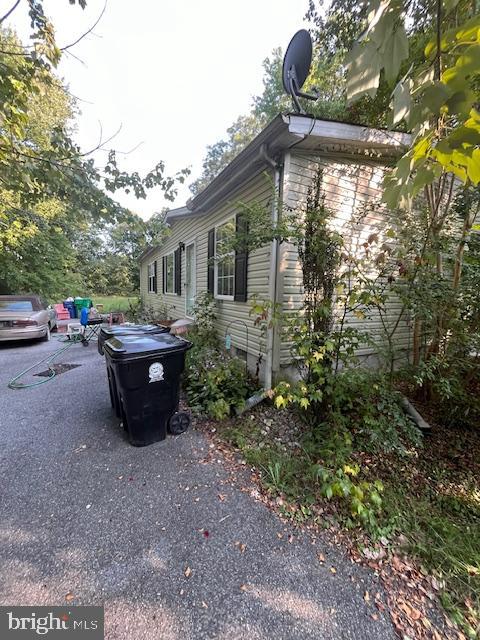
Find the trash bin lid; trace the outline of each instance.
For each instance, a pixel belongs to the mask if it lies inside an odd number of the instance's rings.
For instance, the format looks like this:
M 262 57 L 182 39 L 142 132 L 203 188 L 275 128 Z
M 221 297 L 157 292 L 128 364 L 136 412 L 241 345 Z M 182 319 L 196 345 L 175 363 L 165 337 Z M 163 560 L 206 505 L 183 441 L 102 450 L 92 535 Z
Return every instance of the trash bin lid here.
M 104 347 L 111 358 L 121 360 L 129 360 L 151 355 L 160 356 L 185 351 L 191 347 L 191 343 L 168 333 L 161 333 L 154 335 L 143 334 L 120 336 L 114 336 L 105 342 Z
M 116 336 L 120 335 L 124 336 L 129 335 L 135 335 L 140 333 L 149 334 L 157 334 L 167 332 L 170 330 L 166 327 L 149 324 L 122 324 L 109 327 L 104 327 L 102 330 L 105 335 L 110 336 Z

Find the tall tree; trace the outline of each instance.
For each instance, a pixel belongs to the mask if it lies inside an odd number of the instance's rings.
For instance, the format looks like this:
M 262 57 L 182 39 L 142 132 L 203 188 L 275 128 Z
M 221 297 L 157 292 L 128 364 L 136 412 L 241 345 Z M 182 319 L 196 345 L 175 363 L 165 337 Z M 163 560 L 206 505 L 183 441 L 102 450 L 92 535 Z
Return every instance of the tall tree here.
M 473 1 L 442 0 L 429 4 L 404 2 L 400 0 L 371 0 L 366 29 L 353 46 L 348 61 L 348 98 L 352 103 L 366 94 L 375 96 L 383 78 L 392 88 L 393 123 L 403 123 L 412 133 L 412 144 L 385 180 L 384 200 L 390 208 L 411 211 L 420 210 L 424 226 L 424 237 L 407 274 L 411 292 L 422 287 L 429 295 L 424 294 L 421 308 L 413 295 L 405 304 L 410 306 L 415 319 L 416 365 L 420 361 L 419 338 L 423 326 L 430 338 L 425 360 L 432 361 L 450 351 L 450 345 L 463 341 L 465 323 L 460 321 L 464 295 L 461 287 L 465 248 L 480 213 L 478 194 L 480 175 L 480 16 Z M 423 25 L 426 44 L 420 55 L 401 73 L 402 66 L 410 59 L 409 34 L 418 24 Z M 424 206 L 414 203 L 420 193 L 423 197 Z
M 34 289 L 49 296 L 68 281 L 64 277 L 68 261 L 72 256 L 72 237 L 76 231 L 88 225 L 119 222 L 128 217 L 129 213 L 110 196 L 119 189 L 134 193 L 137 198 L 145 198 L 148 189 L 159 187 L 167 199 L 175 198 L 177 184 L 183 182 L 189 171 L 182 171 L 173 176 L 166 176 L 164 162 L 159 162 L 146 176 L 122 171 L 118 166 L 115 151 L 110 149 L 105 167 L 97 167 L 91 157 L 81 151 L 72 138 L 72 125 L 75 112 L 75 103 L 54 72 L 62 54 L 56 43 L 54 29 L 38 0 L 27 0 L 31 25 L 31 43 L 24 46 L 13 32 L 1 26 L 18 8 L 19 2 L 13 3 L 9 11 L 0 17 L 0 246 L 2 253 L 0 260 L 0 286 L 3 290 Z M 43 247 L 44 264 L 33 263 L 32 246 Z M 84 9 L 86 1 L 78 0 L 78 5 Z M 29 274 L 37 273 L 37 278 L 27 279 Z M 55 250 L 61 242 L 64 250 Z M 53 251 L 48 251 L 50 241 Z
M 321 10 L 321 3 L 310 0 L 306 16 L 314 44 L 314 50 L 311 71 L 304 88 L 308 91 L 314 88 L 319 92 L 319 98 L 316 102 L 300 101 L 308 113 L 320 118 L 333 119 L 374 126 L 386 126 L 388 122 L 389 87 L 383 82 L 380 89 L 374 97 L 366 96 L 356 104 L 347 104 L 345 69 L 344 58 L 366 24 L 367 14 L 366 4 L 350 0 L 334 0 L 326 12 Z M 227 137 L 208 147 L 202 167 L 202 174 L 190 187 L 194 195 L 202 189 L 278 114 L 292 111 L 291 100 L 284 90 L 282 80 L 283 53 L 281 48 L 276 48 L 263 62 L 263 93 L 252 98 L 252 106 L 249 114 L 238 118 L 227 131 Z

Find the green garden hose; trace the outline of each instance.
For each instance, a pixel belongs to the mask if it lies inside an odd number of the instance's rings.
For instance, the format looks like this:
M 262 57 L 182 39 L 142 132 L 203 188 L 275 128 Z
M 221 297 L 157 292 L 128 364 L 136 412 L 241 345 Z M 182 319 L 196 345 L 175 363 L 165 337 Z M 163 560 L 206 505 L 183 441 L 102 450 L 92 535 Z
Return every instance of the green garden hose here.
M 67 344 L 56 351 L 52 354 L 45 357 L 24 370 L 9 381 L 8 387 L 15 390 L 20 389 L 24 389 L 38 386 L 51 380 L 56 376 L 56 372 L 52 367 L 53 361 L 72 346 L 78 342 L 78 340 L 62 340 L 62 342 L 69 342 Z M 46 361 L 50 375 L 44 379 L 31 383 L 22 383 L 16 382 L 33 369 Z

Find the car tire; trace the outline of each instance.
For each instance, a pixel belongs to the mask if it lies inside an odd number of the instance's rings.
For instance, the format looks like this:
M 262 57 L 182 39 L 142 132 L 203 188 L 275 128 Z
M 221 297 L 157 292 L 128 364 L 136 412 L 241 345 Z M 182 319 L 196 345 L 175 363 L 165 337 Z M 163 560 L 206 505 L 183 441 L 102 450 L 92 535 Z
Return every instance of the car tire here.
M 42 339 L 43 341 L 47 342 L 51 340 L 51 335 L 50 326 L 47 324 L 46 334 L 45 335 Z

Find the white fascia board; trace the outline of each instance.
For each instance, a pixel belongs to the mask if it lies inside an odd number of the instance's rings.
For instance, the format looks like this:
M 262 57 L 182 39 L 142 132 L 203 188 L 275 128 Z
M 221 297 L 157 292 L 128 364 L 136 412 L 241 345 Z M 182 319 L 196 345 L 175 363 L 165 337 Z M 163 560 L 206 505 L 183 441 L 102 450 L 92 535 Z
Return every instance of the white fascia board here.
M 315 119 L 304 116 L 288 115 L 283 117 L 291 134 L 305 137 L 312 136 L 334 143 L 355 143 L 365 147 L 382 147 L 401 151 L 411 143 L 411 135 L 400 132 L 377 129 L 358 125 Z

